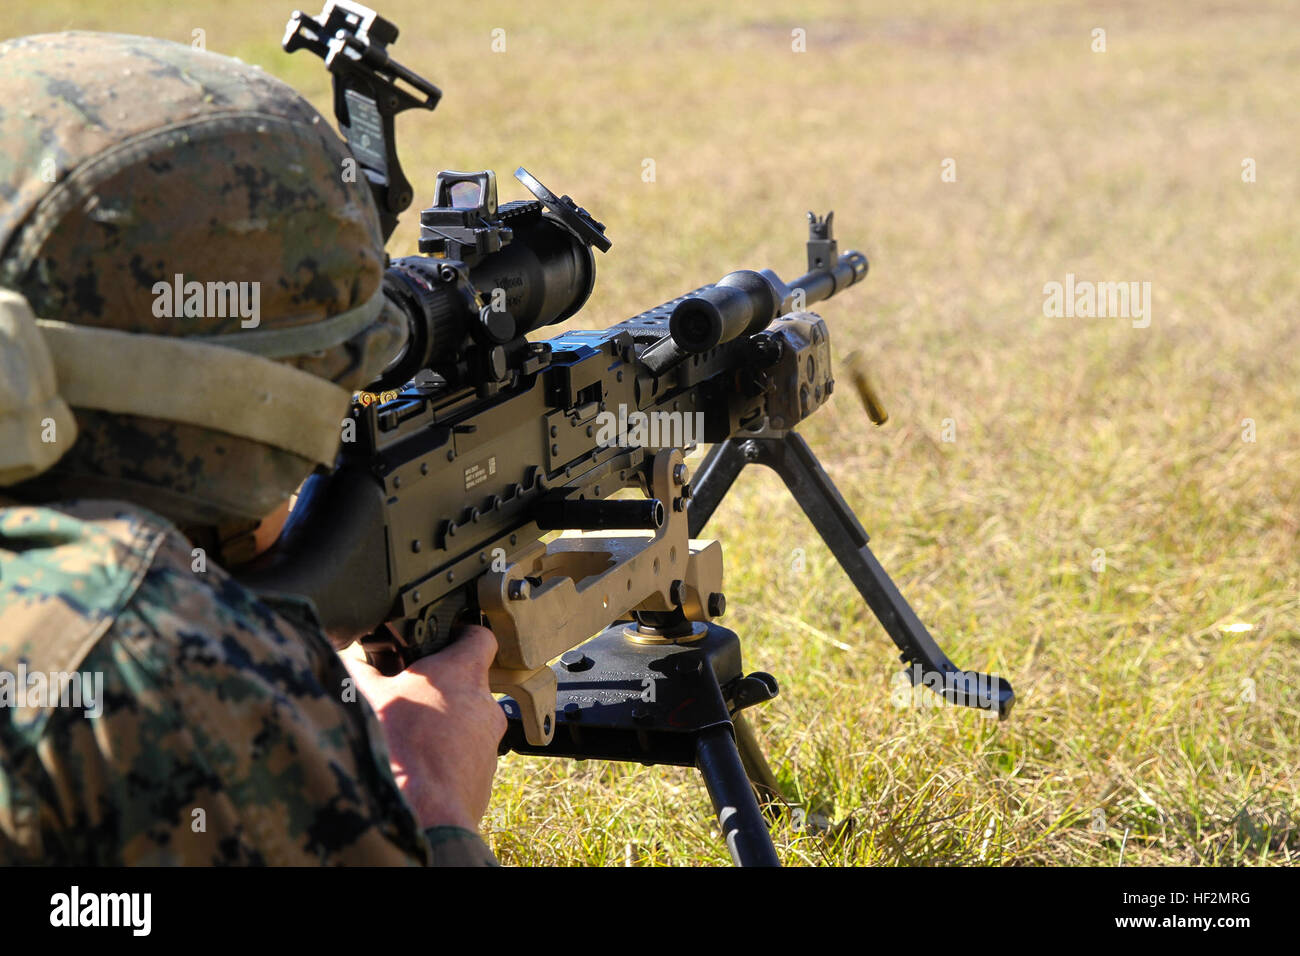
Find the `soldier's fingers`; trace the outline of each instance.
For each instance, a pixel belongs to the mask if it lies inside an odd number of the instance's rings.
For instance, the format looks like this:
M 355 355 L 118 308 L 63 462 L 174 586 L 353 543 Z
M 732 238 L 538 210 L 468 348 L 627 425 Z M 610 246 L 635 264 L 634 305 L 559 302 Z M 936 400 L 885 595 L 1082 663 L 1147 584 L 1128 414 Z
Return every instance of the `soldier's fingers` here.
M 340 658 L 355 682 L 364 691 L 365 687 L 372 685 L 375 681 L 383 679 L 383 675 L 374 667 L 363 659 L 347 654 L 339 654 Z
M 487 628 L 476 625 L 467 625 L 457 630 L 453 635 L 453 641 L 439 656 L 446 655 L 446 659 L 470 670 L 474 673 L 482 673 L 486 680 L 486 673 L 496 655 L 498 645 L 494 634 Z
M 486 692 L 488 671 L 497 649 L 495 636 L 488 629 L 477 626 L 468 626 L 457 631 L 451 644 L 437 653 L 415 661 L 407 669 L 407 673 L 418 674 L 438 684 L 438 676 L 450 676 L 453 680 L 479 686 Z

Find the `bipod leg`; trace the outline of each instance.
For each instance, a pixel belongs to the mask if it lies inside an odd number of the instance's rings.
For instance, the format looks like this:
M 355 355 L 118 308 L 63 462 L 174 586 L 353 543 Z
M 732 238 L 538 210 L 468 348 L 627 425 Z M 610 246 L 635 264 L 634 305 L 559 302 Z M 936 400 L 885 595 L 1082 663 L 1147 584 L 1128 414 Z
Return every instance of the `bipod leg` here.
M 725 843 L 732 860 L 738 866 L 779 866 L 780 862 L 771 839 L 765 819 L 730 727 L 724 724 L 703 730 L 696 738 L 696 762 L 714 806 Z
M 976 708 L 1001 719 L 1009 713 L 1016 698 L 1009 682 L 992 675 L 959 669 L 943 652 L 868 547 L 869 537 L 802 437 L 792 431 L 777 434 L 732 439 L 714 446 L 701 464 L 692 487 L 689 529 L 693 538 L 700 534 L 716 507 L 746 464 L 763 464 L 776 472 L 899 650 L 913 684 L 928 685 L 951 703 Z

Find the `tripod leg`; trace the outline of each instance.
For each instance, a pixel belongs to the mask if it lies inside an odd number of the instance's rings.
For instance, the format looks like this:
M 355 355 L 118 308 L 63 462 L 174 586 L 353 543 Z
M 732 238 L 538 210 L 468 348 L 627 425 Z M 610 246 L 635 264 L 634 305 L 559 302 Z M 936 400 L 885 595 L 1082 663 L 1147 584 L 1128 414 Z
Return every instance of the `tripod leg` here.
M 760 805 L 764 809 L 781 810 L 785 805 L 785 800 L 777 780 L 758 744 L 751 727 L 742 713 L 736 713 L 732 718 L 735 729 L 736 744 L 746 773 L 753 785 Z
M 780 866 L 779 861 L 761 810 L 730 727 L 723 723 L 701 731 L 696 743 L 696 765 L 703 777 L 718 818 L 727 847 L 733 862 L 739 866 Z

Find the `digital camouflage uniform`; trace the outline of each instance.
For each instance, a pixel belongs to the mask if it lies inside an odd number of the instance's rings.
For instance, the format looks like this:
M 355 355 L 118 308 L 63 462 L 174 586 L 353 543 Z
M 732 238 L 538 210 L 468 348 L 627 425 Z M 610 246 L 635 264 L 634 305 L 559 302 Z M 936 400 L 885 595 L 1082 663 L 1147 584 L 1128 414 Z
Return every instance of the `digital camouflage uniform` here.
M 394 784 L 377 720 L 355 691 L 340 658 L 318 631 L 271 610 L 214 565 L 196 573 L 191 545 L 164 520 L 141 509 L 114 502 L 90 501 L 46 507 L 0 508 L 0 670 L 102 675 L 102 716 L 87 716 L 87 706 L 20 706 L 13 691 L 0 714 L 0 861 L 54 864 L 394 864 L 430 862 L 430 848 Z M 476 837 L 453 827 L 429 831 L 437 861 L 469 863 L 489 858 Z
M 64 864 L 495 864 L 478 834 L 446 826 L 421 833 L 392 776 L 379 724 L 303 602 L 258 600 L 176 528 L 211 527 L 263 517 L 286 499 L 314 463 L 286 449 L 150 414 L 116 414 L 72 403 L 77 436 L 53 467 L 0 491 L 0 862 Z M 368 188 L 338 175 L 348 151 L 311 106 L 278 81 L 236 61 L 154 39 L 75 33 L 17 39 L 0 46 L 0 285 L 22 292 L 40 318 L 137 334 L 194 337 L 236 332 L 240 317 L 156 316 L 153 286 L 174 276 L 261 283 L 261 329 L 318 328 L 377 295 L 383 267 L 382 239 Z M 350 389 L 371 381 L 399 340 L 396 320 L 387 308 L 367 326 L 275 359 Z M 31 694 L 31 675 L 72 672 L 103 681 L 100 698 L 76 707 Z M 17 347 L 0 320 L 0 362 Z M 0 382 L 0 429 L 26 427 L 6 420 Z M 159 391 L 183 389 L 184 368 Z

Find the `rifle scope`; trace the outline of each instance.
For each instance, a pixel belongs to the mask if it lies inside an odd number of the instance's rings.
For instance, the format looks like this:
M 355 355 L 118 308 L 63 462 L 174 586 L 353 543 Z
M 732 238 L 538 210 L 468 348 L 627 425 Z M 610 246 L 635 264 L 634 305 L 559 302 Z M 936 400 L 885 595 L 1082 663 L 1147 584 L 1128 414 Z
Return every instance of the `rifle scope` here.
M 385 371 L 379 385 L 389 387 L 407 382 L 423 369 L 430 369 L 452 383 L 502 379 L 507 373 L 507 349 L 531 332 L 574 316 L 587 300 L 596 280 L 593 245 L 603 251 L 611 246 L 602 226 L 568 197 L 557 198 L 522 168 L 515 173 L 539 199 L 510 202 L 498 209 L 495 174 L 489 171 L 473 173 L 442 172 L 436 180 L 434 205 L 422 211 L 419 249 L 425 254 L 394 259 L 385 273 L 384 292 L 406 315 L 409 330 L 406 345 Z

